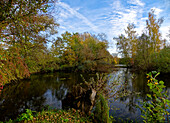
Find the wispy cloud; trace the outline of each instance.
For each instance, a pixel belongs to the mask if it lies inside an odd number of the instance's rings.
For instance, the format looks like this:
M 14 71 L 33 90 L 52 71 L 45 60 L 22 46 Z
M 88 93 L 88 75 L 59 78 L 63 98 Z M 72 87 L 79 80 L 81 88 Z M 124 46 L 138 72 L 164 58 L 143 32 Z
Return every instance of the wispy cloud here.
M 128 3 L 136 5 L 143 6 L 146 4 L 139 0 L 131 0 L 129 1 L 128 2 Z
M 81 20 L 78 21 L 80 22 L 85 22 L 83 23 L 87 25 L 95 32 L 99 29 L 84 16 L 77 11 L 81 8 L 77 8 L 75 9 L 74 7 L 74 9 L 69 6 L 68 4 L 61 2 L 57 2 L 57 4 L 56 2 L 57 6 L 62 7 L 60 8 L 65 9 L 65 11 L 63 10 L 61 11 L 60 16 L 65 18 L 69 18 L 70 16 L 70 18 L 74 16 L 75 17 Z
M 159 18 L 160 14 L 163 10 L 159 8 L 153 7 L 152 6 L 151 10 L 154 10 L 154 14 Z
M 134 23 L 137 27 L 138 28 L 140 24 L 141 27 L 141 23 L 143 27 L 143 24 L 141 19 L 144 9 L 143 11 L 143 7 L 140 7 L 145 5 L 145 4 L 138 0 L 131 0 L 126 2 L 129 3 L 133 4 L 134 5 L 125 6 L 122 4 L 120 0 L 116 0 L 118 1 L 114 1 L 112 5 L 112 9 L 113 13 L 112 17 L 110 18 L 110 22 L 112 25 L 112 30 L 114 31 L 115 35 L 119 35 L 119 34 L 124 32 L 124 28 L 126 28 L 129 22 L 130 23 Z M 118 30 L 120 31 L 117 31 Z
M 81 32 L 100 33 L 104 33 L 108 36 L 109 44 L 112 47 L 108 50 L 115 53 L 116 51 L 116 41 L 113 40 L 113 37 L 117 37 L 121 34 L 124 33 L 124 29 L 126 28 L 129 23 L 134 23 L 136 27 L 137 33 L 140 35 L 145 27 L 146 25 L 146 21 L 148 18 L 148 13 L 151 9 L 155 9 L 155 14 L 157 15 L 157 19 L 158 18 L 162 16 L 166 16 L 165 21 L 160 29 L 163 34 L 163 38 L 164 37 L 166 36 L 166 32 L 168 32 L 169 22 L 168 17 L 170 17 L 170 13 L 168 16 L 168 12 L 167 10 L 165 14 L 165 9 L 166 9 L 170 8 L 170 4 L 169 0 L 164 0 L 167 4 L 165 8 L 163 2 L 159 3 L 159 1 L 155 2 L 150 2 L 150 0 L 103 0 L 99 1 L 101 2 L 100 4 L 98 0 L 93 0 L 93 2 L 86 0 L 86 2 L 84 2 L 80 0 L 76 0 L 73 2 L 67 2 L 70 0 L 62 0 L 57 3 L 58 8 L 59 6 L 60 11 L 59 15 L 60 15 L 59 19 L 60 27 L 61 30 L 59 30 L 60 34 L 67 30 L 67 31 L 74 32 L 78 32 L 83 33 Z
M 108 16 L 108 21 L 110 24 L 111 25 L 108 33 L 107 33 L 109 38 L 110 37 L 110 45 L 112 45 L 112 47 L 110 49 L 111 52 L 116 52 L 116 45 L 115 47 L 116 41 L 112 39 L 111 38 L 116 37 L 123 33 L 124 35 L 124 30 L 127 26 L 130 23 L 134 23 L 136 26 L 139 34 L 141 33 L 144 27 L 145 23 L 141 18 L 142 18 L 143 10 L 144 12 L 143 8 L 145 5 L 144 3 L 139 0 L 130 0 L 126 2 L 131 5 L 127 6 L 125 6 L 121 0 L 114 0 L 114 1 L 111 5 L 112 14 Z M 143 19 L 145 19 L 144 17 Z

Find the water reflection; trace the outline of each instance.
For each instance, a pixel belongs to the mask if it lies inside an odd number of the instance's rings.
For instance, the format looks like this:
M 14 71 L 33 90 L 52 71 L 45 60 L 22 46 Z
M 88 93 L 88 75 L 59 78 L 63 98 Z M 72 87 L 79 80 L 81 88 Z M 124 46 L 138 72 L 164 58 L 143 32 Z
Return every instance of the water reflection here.
M 114 100 L 114 98 L 109 99 L 110 111 L 110 115 L 114 115 L 112 116 L 116 117 L 116 120 L 120 120 L 117 118 L 120 118 L 124 120 L 128 119 L 126 118 L 133 120 L 137 120 L 135 119 L 141 120 L 140 117 L 140 111 L 136 108 L 136 104 L 140 105 L 139 104 L 140 97 L 137 97 L 139 96 L 134 93 L 137 92 L 142 92 L 139 90 L 141 90 L 140 86 L 138 86 L 137 82 L 141 83 L 145 81 L 144 80 L 136 82 L 137 81 L 139 76 L 129 71 L 131 70 L 125 68 L 121 68 L 117 71 L 110 74 L 111 77 L 112 75 L 112 79 L 109 80 L 114 81 L 120 81 L 121 83 L 125 83 L 122 89 L 128 91 L 132 92 L 127 96 L 122 97 L 117 99 L 118 100 Z
M 61 109 L 63 108 L 62 101 L 66 96 L 66 94 L 70 91 L 72 86 L 82 82 L 82 79 L 79 73 L 70 73 L 56 72 L 58 73 L 32 75 L 30 79 L 8 85 L 5 86 L 0 97 L 0 121 L 6 121 L 4 120 L 14 119 L 20 114 L 26 110 L 24 109 L 30 109 L 38 111 L 43 110 L 41 109 L 47 106 L 47 105 L 53 108 Z M 124 86 L 123 90 L 129 90 L 134 93 L 132 93 L 131 94 L 125 97 L 119 98 L 119 99 L 115 101 L 114 98 L 110 99 L 109 102 L 111 110 L 110 111 L 110 115 L 114 115 L 114 117 L 120 117 L 123 119 L 129 118 L 133 120 L 138 119 L 136 120 L 141 120 L 140 115 L 141 115 L 139 109 L 136 109 L 135 106 L 136 104 L 140 105 L 139 101 L 141 101 L 146 97 L 146 93 L 150 93 L 146 83 L 147 82 L 145 73 L 139 73 L 137 74 L 130 71 L 130 69 L 122 68 L 116 68 L 118 69 L 109 74 L 110 78 L 109 82 L 113 81 L 117 81 L 124 82 L 128 83 Z M 95 77 L 95 74 L 83 74 L 84 78 L 87 80 L 91 77 Z M 170 90 L 170 83 L 167 82 L 166 84 L 167 88 L 165 89 Z M 140 92 L 140 95 L 137 95 L 133 92 Z M 163 81 L 166 78 L 168 77 L 163 77 Z M 169 96 L 170 95 L 170 91 L 168 91 Z M 166 81 L 169 80 L 168 78 Z
M 32 75 L 30 79 L 29 80 L 25 80 L 21 82 L 15 83 L 8 85 L 5 86 L 1 96 L 0 97 L 0 121 L 8 120 L 9 118 L 13 119 L 17 117 L 20 114 L 26 110 L 24 109 L 30 109 L 38 111 L 43 110 L 41 109 L 48 105 L 53 108 L 61 109 L 62 107 L 62 101 L 65 97 L 68 91 L 71 89 L 72 85 L 82 82 L 82 80 L 79 74 L 73 73 L 61 73 L 57 72 L 59 73 L 40 75 L 42 74 L 36 75 Z
M 115 101 L 114 98 L 109 99 L 110 109 L 110 115 L 111 115 L 115 116 L 117 121 L 121 121 L 118 119 L 120 118 L 124 120 L 130 119 L 130 120 L 142 122 L 142 118 L 140 117 L 141 113 L 140 110 L 135 106 L 137 105 L 141 106 L 141 104 L 140 102 L 146 99 L 146 94 L 150 93 L 147 84 L 146 73 L 142 72 L 138 73 L 134 73 L 130 71 L 131 70 L 126 68 L 122 68 L 117 71 L 110 74 L 110 76 L 114 76 L 112 77 L 120 80 L 118 81 L 124 82 L 126 83 L 123 88 L 124 90 L 128 90 L 132 92 L 127 96 L 126 96 L 119 98 Z M 168 91 L 168 95 L 170 95 L 170 86 L 166 83 L 164 84 L 167 86 L 166 89 Z M 161 75 L 158 79 L 160 80 L 167 81 L 168 79 L 162 76 Z M 118 77 L 119 75 L 119 79 Z

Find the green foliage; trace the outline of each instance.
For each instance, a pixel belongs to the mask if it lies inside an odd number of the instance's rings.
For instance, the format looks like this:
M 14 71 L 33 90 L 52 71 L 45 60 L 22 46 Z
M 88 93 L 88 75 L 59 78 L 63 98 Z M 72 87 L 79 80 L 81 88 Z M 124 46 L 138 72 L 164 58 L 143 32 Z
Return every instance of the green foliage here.
M 152 11 L 148 13 L 148 20 L 146 20 L 146 32 L 141 35 L 138 38 L 135 30 L 135 26 L 133 24 L 129 24 L 126 29 L 125 32 L 127 36 L 123 35 L 123 34 L 118 37 L 120 38 L 116 38 L 117 42 L 117 47 L 124 59 L 124 63 L 127 65 L 131 65 L 136 68 L 142 70 L 140 69 L 144 70 L 157 69 L 162 72 L 169 72 L 169 70 L 165 70 L 165 68 L 168 68 L 169 62 L 168 56 L 166 57 L 165 55 L 169 54 L 168 52 L 170 51 L 166 50 L 161 50 L 162 47 L 165 47 L 166 41 L 167 40 L 162 40 L 161 35 L 161 34 L 159 31 L 161 25 L 163 21 L 164 20 L 162 18 L 158 19 L 157 20 L 153 10 L 150 10 Z M 165 66 L 164 64 L 165 62 Z
M 155 71 L 154 71 L 147 74 L 147 77 L 151 77 L 150 78 L 147 85 L 149 86 L 151 93 L 152 94 L 147 94 L 147 97 L 151 100 L 150 102 L 146 101 L 144 101 L 142 105 L 141 112 L 143 113 L 142 117 L 144 118 L 144 122 L 150 123 L 157 122 L 162 122 L 166 120 L 169 122 L 169 112 L 166 110 L 170 108 L 170 100 L 168 100 L 167 91 L 166 93 L 163 89 L 165 88 L 164 83 L 163 81 L 159 81 L 155 78 L 160 74 Z
M 104 96 L 105 95 L 99 94 L 99 96 L 96 102 L 95 106 L 94 115 L 95 113 L 94 117 L 95 115 L 95 120 L 96 122 L 109 123 L 110 122 L 109 113 L 108 101 L 107 100 Z
M 159 52 L 161 53 L 156 53 L 151 56 L 153 57 L 152 62 L 153 66 L 159 71 L 164 72 L 162 73 L 166 73 L 170 72 L 170 47 L 166 47 Z
M 95 98 L 96 99 L 94 107 L 94 121 L 97 122 L 111 122 L 111 120 L 114 121 L 114 119 L 112 116 L 110 119 L 109 114 L 109 108 L 107 99 L 111 97 L 114 98 L 112 97 L 116 98 L 121 97 L 126 95 L 127 97 L 128 93 L 129 92 L 122 91 L 123 83 L 121 85 L 119 78 L 116 80 L 110 80 L 110 82 L 108 82 L 108 75 L 104 74 L 102 74 L 96 73 L 96 78 L 90 78 L 90 80 L 88 82 L 82 77 L 84 81 L 87 86 L 87 90 L 89 88 L 93 88 L 96 92 L 97 94 Z M 112 76 L 109 77 L 113 78 Z M 86 88 L 85 86 L 84 88 Z M 119 92 L 118 90 L 119 88 Z
M 24 120 L 28 121 L 33 120 L 33 115 L 31 110 L 30 109 L 26 109 L 26 113 L 21 114 L 20 117 L 16 120 L 19 121 L 26 121 Z
M 113 62 L 113 58 L 107 50 L 107 40 L 100 40 L 94 35 L 92 35 L 88 33 L 81 34 L 77 33 L 74 33 L 72 34 L 68 32 L 64 32 L 66 33 L 62 34 L 62 38 L 58 38 L 54 43 L 51 50 L 54 57 L 58 58 L 58 61 L 60 65 L 64 67 L 64 66 L 71 67 L 75 68 L 75 70 L 88 71 L 94 71 L 98 69 L 96 68 L 102 68 L 98 66 L 100 65 L 104 65 L 102 67 L 107 66 L 104 64 L 110 64 Z
M 22 79 L 26 77 L 29 77 L 29 73 L 28 68 L 24 61 L 21 57 L 19 53 L 17 48 L 16 48 L 11 47 L 6 50 L 0 49 L 0 55 L 1 53 L 0 58 L 1 58 L 0 63 L 0 83 L 2 83 L 2 85 L 10 82 L 11 80 Z
M 0 78 L 0 84 L 5 84 L 13 80 L 22 79 L 28 77 L 30 72 L 36 72 L 43 71 L 52 70 L 52 65 L 58 66 L 53 62 L 51 62 L 51 56 L 47 54 L 47 49 L 46 45 L 48 41 L 47 37 L 53 34 L 57 33 L 55 27 L 59 25 L 46 13 L 45 15 L 46 10 L 49 6 L 49 3 L 54 2 L 53 0 L 48 0 L 44 1 L 40 0 L 14 0 L 16 1 L 11 0 L 7 1 L 5 0 L 1 0 L 0 3 L 0 16 L 1 14 L 0 23 Z M 46 34 L 47 35 L 40 34 L 40 32 L 47 30 L 50 35 Z M 50 60 L 47 62 L 48 57 Z

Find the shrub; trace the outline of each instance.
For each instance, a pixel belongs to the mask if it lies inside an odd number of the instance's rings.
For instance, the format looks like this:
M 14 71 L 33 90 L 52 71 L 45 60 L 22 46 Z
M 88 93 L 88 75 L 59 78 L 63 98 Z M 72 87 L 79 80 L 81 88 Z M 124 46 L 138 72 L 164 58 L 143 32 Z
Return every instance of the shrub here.
M 109 111 L 108 102 L 106 98 L 105 99 L 104 95 L 100 94 L 97 100 L 95 106 L 95 111 L 94 112 L 95 116 L 94 114 L 95 118 L 95 121 L 104 123 L 108 123 L 110 121 L 109 116 Z
M 165 88 L 164 83 L 163 81 L 159 81 L 155 78 L 160 74 L 154 71 L 147 74 L 147 77 L 151 77 L 150 78 L 147 85 L 149 86 L 151 93 L 152 94 L 147 94 L 147 97 L 152 101 L 144 101 L 142 105 L 142 108 L 140 107 L 142 113 L 143 113 L 142 117 L 144 118 L 144 122 L 146 123 L 151 122 L 162 122 L 167 120 L 169 123 L 169 112 L 166 110 L 170 108 L 170 100 L 166 99 L 168 98 L 167 94 L 168 93 L 163 90 Z M 155 74 L 153 77 L 152 74 Z

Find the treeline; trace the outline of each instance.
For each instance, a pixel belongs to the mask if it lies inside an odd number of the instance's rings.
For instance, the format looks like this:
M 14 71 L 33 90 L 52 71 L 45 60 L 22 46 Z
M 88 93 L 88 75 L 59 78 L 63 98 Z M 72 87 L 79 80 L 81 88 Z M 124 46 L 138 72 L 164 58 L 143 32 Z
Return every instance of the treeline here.
M 79 70 L 84 71 L 93 71 L 104 70 L 104 65 L 113 63 L 112 57 L 108 51 L 107 52 L 108 43 L 103 34 L 100 34 L 96 36 L 88 33 L 81 34 L 77 33 L 72 34 L 68 32 L 62 34 L 62 37 L 59 37 L 54 40 L 50 40 L 50 36 L 58 33 L 56 28 L 60 25 L 53 19 L 52 13 L 51 15 L 52 10 L 55 6 L 55 0 L 10 0 L 8 1 L 4 0 L 0 0 L 0 33 L 1 37 L 0 46 L 0 82 L 4 84 L 10 82 L 11 80 L 22 79 L 26 77 L 29 77 L 30 73 L 42 72 L 57 70 L 63 70 L 67 69 L 77 71 Z M 49 43 L 53 46 L 49 48 Z
M 148 19 L 146 22 L 146 27 L 143 31 L 143 32 L 139 37 L 137 34 L 135 30 L 135 25 L 133 24 L 129 24 L 127 28 L 126 30 L 125 28 L 125 35 L 122 34 L 118 37 L 120 38 L 116 38 L 117 42 L 117 47 L 122 56 L 121 62 L 125 63 L 128 67 L 129 66 L 133 67 L 139 70 L 155 70 L 160 71 L 166 73 L 170 72 L 170 45 L 169 47 L 167 43 L 166 45 L 166 39 L 162 39 L 161 34 L 159 30 L 162 23 L 163 23 L 163 19 L 162 18 L 158 19 L 156 19 L 156 16 L 154 14 L 154 10 L 152 10 L 148 15 Z
M 101 71 L 105 70 L 107 65 L 110 64 L 114 63 L 112 55 L 107 51 L 108 45 L 108 43 L 106 39 L 104 38 L 105 36 L 104 34 L 92 35 L 88 33 L 78 34 L 80 33 L 74 33 L 72 34 L 68 32 L 66 32 L 62 35 L 61 39 L 59 36 L 52 46 L 51 52 L 56 60 L 58 64 L 61 68 L 68 68 L 70 67 L 75 69 L 73 70 L 90 71 Z

